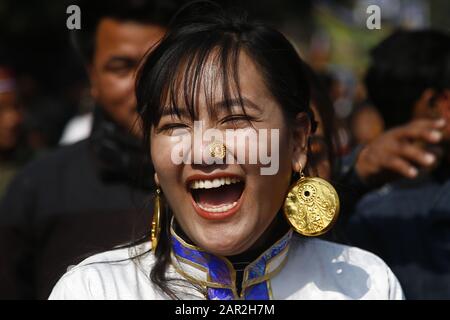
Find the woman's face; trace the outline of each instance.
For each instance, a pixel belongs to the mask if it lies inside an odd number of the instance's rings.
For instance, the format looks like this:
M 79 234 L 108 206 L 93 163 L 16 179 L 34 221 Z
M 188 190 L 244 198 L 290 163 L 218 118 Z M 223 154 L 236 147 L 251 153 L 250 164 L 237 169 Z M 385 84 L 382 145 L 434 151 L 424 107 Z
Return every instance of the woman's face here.
M 258 68 L 245 53 L 241 53 L 238 68 L 241 92 L 247 117 L 243 115 L 242 109 L 237 103 L 232 109 L 232 114 L 223 107 L 213 116 L 208 110 L 209 96 L 212 92 L 214 104 L 223 103 L 221 81 L 214 81 L 220 67 L 211 61 L 206 66 L 196 103 L 198 121 L 202 121 L 203 131 L 207 129 L 216 129 L 222 133 L 228 161 L 223 164 L 207 164 L 205 158 L 200 164 L 194 161 L 195 154 L 206 155 L 209 151 L 210 141 L 194 143 L 194 123 L 188 116 L 168 114 L 163 115 L 158 125 L 151 129 L 151 154 L 156 173 L 156 179 L 161 188 L 178 224 L 194 244 L 213 254 L 228 256 L 239 254 L 252 247 L 268 227 L 283 204 L 286 193 L 289 187 L 292 171 L 305 166 L 306 158 L 306 140 L 309 133 L 309 123 L 303 113 L 297 117 L 298 126 L 288 128 L 286 119 L 279 104 L 274 99 L 265 84 Z M 279 163 L 277 173 L 270 175 L 261 175 L 261 168 L 269 166 L 259 163 L 249 163 L 249 141 L 244 139 L 233 146 L 226 141 L 225 130 L 237 130 L 241 130 L 239 134 L 253 135 L 261 139 L 261 129 L 267 129 L 268 141 L 260 144 L 257 148 L 266 147 L 273 160 L 277 160 L 273 153 L 278 153 Z M 188 151 L 192 157 L 192 164 L 175 164 L 172 160 L 172 151 L 180 141 L 173 138 L 181 134 L 173 128 L 182 129 L 181 136 L 193 138 Z M 246 161 L 238 161 L 244 149 L 247 156 Z M 205 94 L 203 88 L 211 88 L 212 91 Z M 270 133 L 278 130 L 278 137 Z M 250 143 L 256 143 L 255 138 Z M 278 149 L 273 147 L 278 143 Z

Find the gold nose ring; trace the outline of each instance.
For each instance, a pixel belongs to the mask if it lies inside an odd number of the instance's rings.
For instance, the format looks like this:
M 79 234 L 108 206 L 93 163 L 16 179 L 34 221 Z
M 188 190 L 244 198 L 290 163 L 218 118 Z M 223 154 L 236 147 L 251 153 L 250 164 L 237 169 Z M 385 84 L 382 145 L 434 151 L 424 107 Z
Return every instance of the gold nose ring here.
M 211 157 L 220 159 L 224 159 L 226 154 L 226 148 L 224 144 L 220 142 L 214 141 L 209 146 L 209 152 Z

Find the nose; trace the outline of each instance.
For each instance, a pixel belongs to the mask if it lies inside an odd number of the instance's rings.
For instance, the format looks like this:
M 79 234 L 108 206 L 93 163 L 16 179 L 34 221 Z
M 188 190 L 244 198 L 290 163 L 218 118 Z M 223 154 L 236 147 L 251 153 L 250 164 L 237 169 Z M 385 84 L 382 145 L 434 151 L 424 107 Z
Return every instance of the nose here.
M 203 141 L 200 143 L 194 141 L 194 144 L 192 150 L 193 152 L 194 164 L 201 165 L 224 164 L 226 157 L 226 146 L 221 140 L 207 141 Z

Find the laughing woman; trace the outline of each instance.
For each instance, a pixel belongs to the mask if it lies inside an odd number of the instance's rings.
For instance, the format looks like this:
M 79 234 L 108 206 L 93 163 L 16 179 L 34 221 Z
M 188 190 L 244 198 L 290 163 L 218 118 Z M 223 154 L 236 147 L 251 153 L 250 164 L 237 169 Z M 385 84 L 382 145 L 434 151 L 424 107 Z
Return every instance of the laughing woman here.
M 278 32 L 264 25 L 248 22 L 239 15 L 225 13 L 213 4 L 197 3 L 187 7 L 178 14 L 169 33 L 147 57 L 141 68 L 137 85 L 137 96 L 145 138 L 149 148 L 156 173 L 155 178 L 159 188 L 156 192 L 152 237 L 141 243 L 103 253 L 89 258 L 63 276 L 52 292 L 50 299 L 337 299 L 400 299 L 403 295 L 398 281 L 381 259 L 365 251 L 324 241 L 313 237 L 327 231 L 336 219 L 340 204 L 333 188 L 323 180 L 307 176 L 308 137 L 316 126 L 309 105 L 309 92 L 303 63 L 290 43 Z

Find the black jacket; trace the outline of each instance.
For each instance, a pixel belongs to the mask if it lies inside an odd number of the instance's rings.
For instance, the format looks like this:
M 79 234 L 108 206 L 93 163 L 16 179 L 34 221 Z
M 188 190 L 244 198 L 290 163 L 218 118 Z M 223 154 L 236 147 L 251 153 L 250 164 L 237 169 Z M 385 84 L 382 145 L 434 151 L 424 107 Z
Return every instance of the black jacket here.
M 56 151 L 30 163 L 16 176 L 0 204 L 0 298 L 46 299 L 57 281 L 66 271 L 68 266 L 76 264 L 86 257 L 94 253 L 110 249 L 114 246 L 131 241 L 149 231 L 151 218 L 149 207 L 153 186 L 152 166 L 146 161 L 139 141 L 121 130 L 97 108 L 94 118 L 94 127 L 90 138 L 70 146 L 63 147 Z
M 351 244 L 373 252 L 381 257 L 390 266 L 402 285 L 406 298 L 411 299 L 450 299 L 450 171 L 446 166 L 438 170 L 431 175 L 421 177 L 413 181 L 399 181 L 385 186 L 379 190 L 368 194 L 357 204 L 355 212 L 351 217 L 346 230 Z

